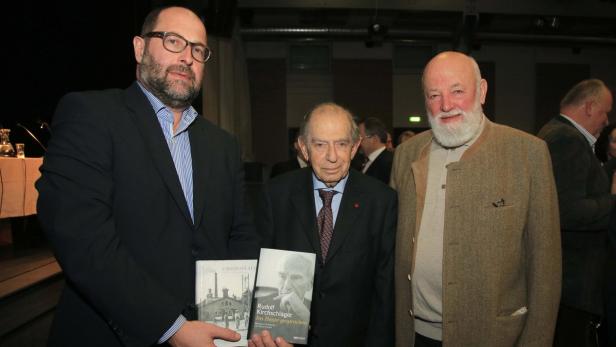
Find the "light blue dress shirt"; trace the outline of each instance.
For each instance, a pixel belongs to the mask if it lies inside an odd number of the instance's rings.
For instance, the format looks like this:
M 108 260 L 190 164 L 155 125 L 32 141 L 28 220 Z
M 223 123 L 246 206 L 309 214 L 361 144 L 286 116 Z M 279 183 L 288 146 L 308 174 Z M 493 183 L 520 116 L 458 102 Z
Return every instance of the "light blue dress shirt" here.
M 178 127 L 175 134 L 173 130 L 173 112 L 168 108 L 155 96 L 147 90 L 139 83 L 139 85 L 151 104 L 155 112 L 171 154 L 185 198 L 191 217 L 194 222 L 193 203 L 193 184 L 192 163 L 191 148 L 187 128 L 195 120 L 198 115 L 197 111 L 191 106 L 183 111 Z
M 334 228 L 337 218 L 337 216 L 342 198 L 345 186 L 348 179 L 348 174 L 342 179 L 332 188 L 326 186 L 323 182 L 319 181 L 315 174 L 313 172 L 312 176 L 313 186 L 314 191 L 315 209 L 317 216 L 323 206 L 323 202 L 320 196 L 318 190 L 323 189 L 328 191 L 332 190 L 338 192 L 333 196 L 332 203 L 332 209 Z

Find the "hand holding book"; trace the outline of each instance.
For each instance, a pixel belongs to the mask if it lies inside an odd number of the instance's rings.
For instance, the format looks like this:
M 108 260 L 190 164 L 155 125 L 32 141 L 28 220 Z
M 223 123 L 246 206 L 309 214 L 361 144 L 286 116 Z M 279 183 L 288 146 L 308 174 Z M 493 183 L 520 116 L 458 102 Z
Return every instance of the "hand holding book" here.
M 306 344 L 310 319 L 310 308 L 316 259 L 316 254 L 263 248 L 259 259 L 257 272 L 257 260 L 201 260 L 196 262 L 196 301 L 199 320 L 209 326 L 217 325 L 221 330 L 211 337 L 216 339 L 215 344 L 220 347 L 229 346 L 283 347 L 291 346 L 287 341 L 297 344 Z M 241 334 L 240 340 L 226 332 Z M 251 345 L 247 337 L 257 335 Z M 177 346 L 191 346 L 179 343 Z
M 285 341 L 283 337 L 278 337 L 274 340 L 268 330 L 264 330 L 259 334 L 254 334 L 248 342 L 248 347 L 293 347 L 293 345 Z
M 215 325 L 198 321 L 187 321 L 182 326 L 168 341 L 171 346 L 176 347 L 204 346 L 209 347 L 215 347 L 214 339 L 221 339 L 227 341 L 236 341 L 240 340 L 240 334 L 232 330 L 223 328 Z

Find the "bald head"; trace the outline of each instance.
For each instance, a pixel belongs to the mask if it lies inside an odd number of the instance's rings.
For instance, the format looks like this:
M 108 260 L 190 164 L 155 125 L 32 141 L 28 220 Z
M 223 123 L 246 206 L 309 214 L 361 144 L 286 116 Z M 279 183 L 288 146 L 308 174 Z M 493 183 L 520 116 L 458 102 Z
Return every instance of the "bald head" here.
M 141 31 L 142 36 L 154 30 L 161 15 L 174 17 L 186 18 L 192 21 L 198 20 L 205 32 L 205 28 L 200 18 L 193 11 L 189 9 L 184 7 L 174 6 L 167 6 L 165 7 L 159 7 L 152 10 L 148 14 L 144 20 Z
M 307 141 L 310 135 L 311 125 L 313 118 L 324 117 L 340 117 L 349 125 L 349 137 L 355 144 L 359 139 L 359 132 L 357 124 L 356 124 L 350 111 L 343 107 L 333 102 L 327 102 L 316 105 L 306 116 L 300 128 L 299 136 Z
M 580 82 L 570 89 L 561 102 L 560 108 L 560 112 L 572 119 L 590 133 L 597 138 L 603 129 L 608 123 L 608 113 L 612 110 L 613 97 L 611 92 L 603 82 L 597 79 L 589 79 Z
M 438 54 L 430 60 L 424 69 L 422 77 L 422 83 L 425 92 L 425 89 L 426 76 L 435 73 L 435 71 L 442 71 L 444 66 L 449 70 L 455 69 L 459 77 L 473 78 L 475 83 L 479 83 L 481 80 L 481 75 L 479 67 L 475 59 L 463 53 L 452 51 L 447 51 Z

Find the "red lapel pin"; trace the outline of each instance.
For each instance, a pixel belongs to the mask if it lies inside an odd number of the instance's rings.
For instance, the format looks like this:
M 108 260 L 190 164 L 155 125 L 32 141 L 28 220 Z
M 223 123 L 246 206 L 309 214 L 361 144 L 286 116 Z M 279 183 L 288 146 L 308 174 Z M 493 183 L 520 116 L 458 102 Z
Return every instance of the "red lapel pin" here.
M 359 203 L 355 202 L 357 203 L 354 203 L 353 207 L 354 205 L 354 208 L 358 209 L 356 208 L 359 208 Z

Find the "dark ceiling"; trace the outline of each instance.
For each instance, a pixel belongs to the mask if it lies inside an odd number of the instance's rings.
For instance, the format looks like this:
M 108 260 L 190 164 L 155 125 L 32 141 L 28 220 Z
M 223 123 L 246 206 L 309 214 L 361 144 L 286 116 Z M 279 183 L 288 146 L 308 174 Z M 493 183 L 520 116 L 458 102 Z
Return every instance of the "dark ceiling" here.
M 244 40 L 317 39 L 332 39 L 365 40 L 376 35 L 377 39 L 394 42 L 419 40 L 450 41 L 456 46 L 462 43 L 476 45 L 487 42 L 511 42 L 523 44 L 546 44 L 572 46 L 582 46 L 595 45 L 616 47 L 616 0 L 564 1 L 518 1 L 513 3 L 501 1 L 453 1 L 441 1 L 438 7 L 422 4 L 422 0 L 408 1 L 401 0 L 383 1 L 265 1 L 239 0 L 236 5 L 240 20 L 241 30 Z
M 67 0 L 58 2 L 18 2 L 2 25 L 12 40 L 5 40 L 5 55 L 9 60 L 4 81 L 7 86 L 4 98 L 7 106 L 0 120 L 0 126 L 14 126 L 17 122 L 28 123 L 33 129 L 51 118 L 58 99 L 68 91 L 128 86 L 134 79 L 135 67 L 131 43 L 133 35 L 138 33 L 145 14 L 152 8 L 173 3 L 189 6 L 204 16 L 209 33 L 230 36 L 235 23 L 239 25 L 243 40 L 354 40 L 377 43 L 388 42 L 451 42 L 454 48 L 472 50 L 486 42 L 508 42 L 524 45 L 555 45 L 575 48 L 589 46 L 616 48 L 616 0 L 318 0 L 189 0 L 185 1 L 141 0 L 98 2 Z

